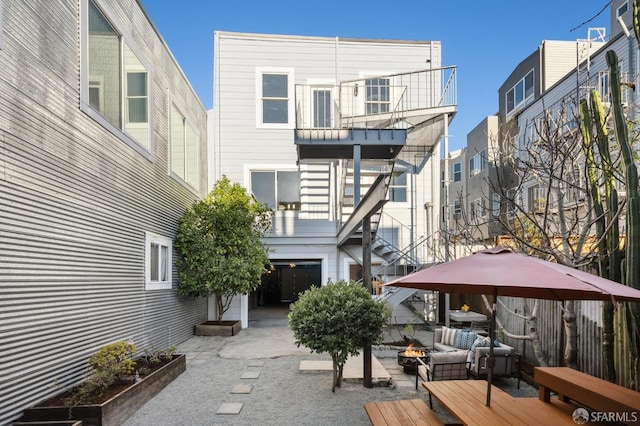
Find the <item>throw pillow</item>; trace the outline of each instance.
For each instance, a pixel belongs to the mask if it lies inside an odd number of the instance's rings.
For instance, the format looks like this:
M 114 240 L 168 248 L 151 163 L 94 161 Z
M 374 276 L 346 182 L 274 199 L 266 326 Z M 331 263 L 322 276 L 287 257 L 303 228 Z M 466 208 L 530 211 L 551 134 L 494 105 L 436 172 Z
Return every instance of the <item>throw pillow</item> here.
M 476 352 L 476 348 L 479 347 L 489 347 L 490 345 L 490 339 L 487 337 L 478 336 L 473 343 L 469 351 L 467 358 L 467 362 L 469 362 L 472 364 L 476 363 L 475 362 Z
M 442 344 L 450 346 L 455 346 L 456 336 L 456 332 L 459 330 L 449 328 L 447 327 L 442 327 Z
M 476 339 L 477 335 L 476 333 L 468 331 L 461 331 L 456 334 L 456 340 L 455 347 L 461 349 L 470 349 Z

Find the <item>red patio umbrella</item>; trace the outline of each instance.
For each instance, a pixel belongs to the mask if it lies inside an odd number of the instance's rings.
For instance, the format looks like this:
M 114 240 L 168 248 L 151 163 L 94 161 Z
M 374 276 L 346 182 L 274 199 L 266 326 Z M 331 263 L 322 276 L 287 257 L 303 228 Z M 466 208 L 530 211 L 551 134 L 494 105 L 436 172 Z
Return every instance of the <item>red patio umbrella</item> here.
M 488 386 L 486 406 L 490 406 L 490 396 L 493 368 L 493 343 L 494 337 L 496 300 L 497 296 L 505 296 L 563 301 L 568 300 L 610 300 L 614 302 L 633 301 L 640 301 L 640 291 L 604 278 L 566 266 L 518 253 L 504 247 L 497 247 L 490 249 L 479 251 L 469 256 L 433 266 L 387 283 L 385 286 L 403 287 L 459 294 L 478 294 L 493 295 L 493 306 L 491 318 L 491 339 L 487 378 Z

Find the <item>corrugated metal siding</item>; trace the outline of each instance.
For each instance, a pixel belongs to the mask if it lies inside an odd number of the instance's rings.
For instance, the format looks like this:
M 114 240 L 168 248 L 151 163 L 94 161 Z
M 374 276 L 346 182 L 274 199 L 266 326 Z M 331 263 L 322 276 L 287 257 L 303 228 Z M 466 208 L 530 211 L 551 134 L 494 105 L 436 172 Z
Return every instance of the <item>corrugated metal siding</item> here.
M 135 40 L 151 67 L 152 87 L 153 161 L 149 161 L 79 110 L 79 2 L 75 0 L 21 2 L 17 0 L 4 0 L 4 43 L 0 55 L 3 71 L 0 75 L 0 263 L 0 424 L 6 424 L 25 408 L 80 380 L 87 358 L 101 346 L 116 340 L 132 338 L 140 349 L 165 347 L 185 340 L 193 334 L 193 325 L 206 319 L 206 300 L 178 298 L 174 290 L 144 291 L 145 230 L 174 238 L 178 217 L 199 196 L 168 175 L 168 106 L 171 101 L 179 102 L 201 135 L 201 189 L 206 193 L 206 112 L 134 0 L 110 2 L 109 9 Z M 179 279 L 174 266 L 173 283 Z

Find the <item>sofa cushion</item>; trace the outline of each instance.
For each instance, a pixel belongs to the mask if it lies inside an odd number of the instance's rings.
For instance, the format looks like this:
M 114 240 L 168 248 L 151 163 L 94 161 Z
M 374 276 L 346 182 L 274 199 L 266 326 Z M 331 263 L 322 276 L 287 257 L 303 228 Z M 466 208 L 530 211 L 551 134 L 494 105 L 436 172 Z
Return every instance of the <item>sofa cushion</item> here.
M 430 354 L 430 365 L 438 364 L 451 363 L 466 362 L 467 355 L 467 351 L 454 351 L 450 352 L 436 352 Z
M 446 327 L 442 327 L 442 338 L 441 343 L 445 345 L 451 346 L 455 346 L 456 338 L 456 332 L 459 331 L 459 330 Z
M 478 335 L 474 332 L 466 331 L 463 330 L 456 333 L 456 338 L 455 347 L 461 349 L 471 349 L 472 346 Z

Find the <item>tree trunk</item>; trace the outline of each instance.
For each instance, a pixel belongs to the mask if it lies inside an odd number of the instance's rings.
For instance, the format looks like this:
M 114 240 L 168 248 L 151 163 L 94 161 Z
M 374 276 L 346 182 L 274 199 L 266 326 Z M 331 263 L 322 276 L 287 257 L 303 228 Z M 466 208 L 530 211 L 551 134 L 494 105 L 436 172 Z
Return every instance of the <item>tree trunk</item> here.
M 223 320 L 222 319 L 224 312 L 223 299 L 221 295 L 216 295 L 216 302 L 217 310 L 216 314 L 218 323 L 219 322 Z
M 566 337 L 564 355 L 564 365 L 576 369 L 578 368 L 577 357 L 577 334 L 578 336 L 574 301 L 566 301 L 565 303 L 563 317 L 564 328 Z
M 547 355 L 544 351 L 540 343 L 539 337 L 537 329 L 537 317 L 534 315 L 530 315 L 526 320 L 527 327 L 528 329 L 528 333 L 536 359 L 539 365 L 544 367 L 548 366 L 548 359 Z
M 337 357 L 332 355 L 333 365 L 333 381 L 332 392 L 335 392 L 335 388 L 337 387 L 341 387 L 341 385 L 343 374 L 343 370 L 344 364 L 338 362 Z

